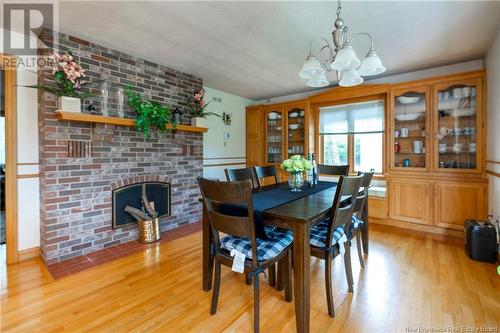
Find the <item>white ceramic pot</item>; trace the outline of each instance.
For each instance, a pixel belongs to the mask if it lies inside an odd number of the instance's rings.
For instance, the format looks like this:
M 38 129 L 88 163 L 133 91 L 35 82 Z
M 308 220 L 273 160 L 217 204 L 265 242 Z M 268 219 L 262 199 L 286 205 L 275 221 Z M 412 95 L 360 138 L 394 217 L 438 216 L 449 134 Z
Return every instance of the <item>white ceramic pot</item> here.
M 191 125 L 195 127 L 206 127 L 206 122 L 205 118 L 199 117 L 195 117 L 191 118 Z
M 59 96 L 61 97 L 58 97 L 58 109 L 62 111 L 71 112 L 75 112 L 80 113 L 81 111 L 81 99 L 79 98 L 63 96 Z

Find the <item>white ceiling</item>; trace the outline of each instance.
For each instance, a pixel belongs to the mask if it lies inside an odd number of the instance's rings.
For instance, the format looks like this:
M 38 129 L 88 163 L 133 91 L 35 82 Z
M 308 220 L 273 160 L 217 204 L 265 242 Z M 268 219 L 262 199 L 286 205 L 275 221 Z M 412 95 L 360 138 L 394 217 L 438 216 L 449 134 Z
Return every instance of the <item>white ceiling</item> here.
M 307 54 L 309 43 L 313 37 L 320 36 L 330 39 L 336 8 L 336 2 L 132 2 L 125 1 L 101 2 L 59 2 L 59 24 L 62 31 L 132 55 L 202 77 L 207 86 L 252 99 L 263 99 L 307 90 L 305 82 L 296 76 Z M 343 17 L 351 32 L 369 31 L 374 37 L 376 49 L 387 69 L 386 75 L 428 68 L 441 65 L 482 58 L 491 44 L 499 26 L 500 18 L 500 1 L 390 2 L 371 1 L 367 2 L 345 1 L 343 5 Z M 360 38 L 353 43 L 361 57 L 367 52 L 367 44 Z

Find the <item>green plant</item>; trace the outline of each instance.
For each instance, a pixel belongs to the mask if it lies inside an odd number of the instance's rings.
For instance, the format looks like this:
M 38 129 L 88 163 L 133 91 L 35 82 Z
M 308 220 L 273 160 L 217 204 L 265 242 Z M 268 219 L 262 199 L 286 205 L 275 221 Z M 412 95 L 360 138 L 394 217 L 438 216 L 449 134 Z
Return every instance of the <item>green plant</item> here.
M 126 86 L 125 92 L 128 97 L 128 104 L 136 110 L 136 130 L 143 132 L 145 137 L 149 137 L 151 128 L 155 128 L 161 131 L 168 131 L 167 125 L 173 125 L 174 129 L 176 124 L 172 120 L 172 112 L 169 107 L 161 105 L 159 102 L 146 100 L 139 93 L 133 92 L 130 86 Z

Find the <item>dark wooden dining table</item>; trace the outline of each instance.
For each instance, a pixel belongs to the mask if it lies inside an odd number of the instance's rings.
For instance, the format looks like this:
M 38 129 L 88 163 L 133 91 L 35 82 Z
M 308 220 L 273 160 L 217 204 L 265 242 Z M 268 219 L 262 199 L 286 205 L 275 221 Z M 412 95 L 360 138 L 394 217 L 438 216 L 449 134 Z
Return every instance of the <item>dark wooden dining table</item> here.
M 296 326 L 297 332 L 309 332 L 310 322 L 310 227 L 327 217 L 330 211 L 335 193 L 336 187 L 332 187 L 322 191 L 314 193 L 304 197 L 267 210 L 263 212 L 264 223 L 292 230 L 294 234 L 293 255 L 294 297 L 295 304 Z M 212 280 L 213 259 L 210 254 L 211 243 L 212 244 L 208 218 L 204 208 L 203 215 L 203 258 L 202 262 L 203 268 L 203 290 L 207 291 L 211 290 Z M 272 190 L 274 186 L 265 186 L 263 191 Z

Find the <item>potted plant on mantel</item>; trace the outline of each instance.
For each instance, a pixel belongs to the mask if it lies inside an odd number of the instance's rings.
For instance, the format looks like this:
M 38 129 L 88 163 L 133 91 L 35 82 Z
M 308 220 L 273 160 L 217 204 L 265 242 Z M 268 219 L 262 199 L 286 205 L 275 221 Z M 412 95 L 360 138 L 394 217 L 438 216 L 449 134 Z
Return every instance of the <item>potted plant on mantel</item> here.
M 227 127 L 231 125 L 231 114 L 224 112 L 220 115 L 216 113 L 212 112 L 204 112 L 205 108 L 211 103 L 209 102 L 205 104 L 204 97 L 205 92 L 203 88 L 198 91 L 195 91 L 192 96 L 187 96 L 186 100 L 181 104 L 189 108 L 190 112 L 193 117 L 191 120 L 191 125 L 197 127 L 206 127 L 205 117 L 211 115 L 219 117 Z
M 55 94 L 58 98 L 58 109 L 61 110 L 71 112 L 81 112 L 81 99 L 91 96 L 94 94 L 78 91 L 85 86 L 87 87 L 102 81 L 102 80 L 92 83 L 84 80 L 85 76 L 85 71 L 74 59 L 72 54 L 69 50 L 61 54 L 53 53 L 51 56 L 52 74 L 54 77 L 54 81 L 47 84 L 40 84 L 28 86 L 29 87 L 43 90 Z
M 168 125 L 175 129 L 176 125 L 172 118 L 172 110 L 167 106 L 165 106 L 156 101 L 147 100 L 142 96 L 139 93 L 133 92 L 130 85 L 126 87 L 125 92 L 128 98 L 128 103 L 136 112 L 136 129 L 142 132 L 146 138 L 150 136 L 150 130 L 155 129 L 161 131 L 167 131 L 170 129 Z

